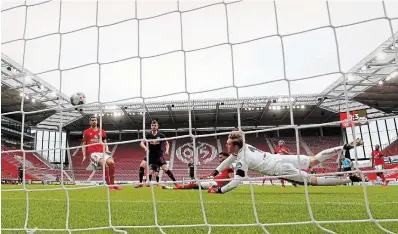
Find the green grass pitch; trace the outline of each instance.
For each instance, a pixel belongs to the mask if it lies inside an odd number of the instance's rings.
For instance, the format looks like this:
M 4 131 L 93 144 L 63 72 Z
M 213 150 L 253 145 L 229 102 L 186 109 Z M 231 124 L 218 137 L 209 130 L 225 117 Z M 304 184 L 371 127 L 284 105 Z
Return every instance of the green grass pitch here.
M 289 185 L 286 189 L 278 186 L 254 186 L 256 207 L 260 223 L 295 222 L 310 221 L 303 185 L 297 189 Z M 358 220 L 368 219 L 362 186 L 341 186 L 337 187 L 309 187 L 310 200 L 313 213 L 316 220 Z M 157 215 L 159 225 L 203 224 L 204 220 L 199 198 L 199 190 L 163 190 L 159 187 L 153 187 L 156 200 Z M 255 223 L 253 208 L 249 186 L 242 186 L 227 194 L 207 194 L 207 190 L 202 192 L 207 219 L 209 224 L 234 224 Z M 129 226 L 155 225 L 151 188 L 144 188 L 136 189 L 128 186 L 120 191 L 110 191 L 112 223 L 115 226 Z M 108 216 L 107 193 L 105 187 L 98 187 L 82 190 L 69 190 L 70 207 L 69 228 L 74 229 L 100 227 L 109 226 Z M 60 229 L 65 228 L 67 211 L 66 194 L 64 190 L 58 191 L 46 191 L 30 192 L 28 228 L 53 228 Z M 375 219 L 398 219 L 398 186 L 382 187 L 378 186 L 366 186 L 372 214 Z M 26 198 L 25 192 L 2 192 L 1 205 L 2 218 L 1 222 L 2 228 L 22 228 L 25 222 Z M 384 233 L 373 222 L 358 223 L 321 224 L 334 232 L 351 234 L 355 233 L 368 234 Z M 265 226 L 270 233 L 325 233 L 313 224 L 278 226 Z M 257 227 L 212 227 L 212 233 L 264 233 L 261 228 Z M 164 233 L 208 233 L 208 227 L 190 227 L 188 228 L 163 228 Z M 124 229 L 131 233 L 161 233 L 155 228 L 141 228 L 139 229 Z M 383 227 L 398 234 L 398 222 L 380 222 Z M 110 229 L 75 232 L 78 233 L 116 233 Z M 27 187 L 33 189 L 55 188 L 55 186 L 31 186 Z M 1 190 L 20 188 L 22 186 L 14 186 L 4 185 Z M 22 231 L 4 231 L 1 233 L 26 233 Z M 38 231 L 34 233 L 68 233 L 66 232 L 44 232 Z

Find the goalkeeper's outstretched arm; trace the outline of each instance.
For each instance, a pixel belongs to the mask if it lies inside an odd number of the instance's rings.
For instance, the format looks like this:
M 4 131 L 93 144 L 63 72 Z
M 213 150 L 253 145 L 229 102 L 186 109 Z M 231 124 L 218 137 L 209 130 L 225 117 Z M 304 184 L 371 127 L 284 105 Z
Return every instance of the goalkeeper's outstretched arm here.
M 238 187 L 240 184 L 242 180 L 245 176 L 246 172 L 242 169 L 237 169 L 236 173 L 232 181 L 229 182 L 229 183 L 222 187 L 217 188 L 216 193 L 226 193 Z
M 236 160 L 236 156 L 235 156 L 231 154 L 227 159 L 226 159 L 213 171 L 212 175 L 215 176 L 219 174 L 219 172 L 224 170 L 232 163 Z
M 236 170 L 235 175 L 232 181 L 229 182 L 229 183 L 222 187 L 212 190 L 210 188 L 209 192 L 212 193 L 225 193 L 230 191 L 238 187 L 240 184 L 242 180 L 246 175 L 248 171 L 248 166 L 245 162 L 241 161 L 238 161 L 236 165 Z M 227 158 L 224 162 L 228 160 Z

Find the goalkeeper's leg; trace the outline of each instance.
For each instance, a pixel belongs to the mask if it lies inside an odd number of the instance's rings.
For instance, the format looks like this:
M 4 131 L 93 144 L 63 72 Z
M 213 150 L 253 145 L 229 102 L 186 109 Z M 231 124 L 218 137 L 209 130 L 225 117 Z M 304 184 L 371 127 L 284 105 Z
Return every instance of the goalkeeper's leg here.
M 288 163 L 284 163 L 277 165 L 276 175 L 296 175 L 288 178 L 281 176 L 284 179 L 292 183 L 304 185 L 305 180 L 306 181 L 308 185 L 319 186 L 331 186 L 342 185 L 353 181 L 354 182 L 358 182 L 355 180 L 356 181 L 349 179 L 351 178 L 345 178 L 337 176 L 328 176 L 316 177 L 312 175 L 298 169 L 292 164 Z
M 288 163 L 293 164 L 295 168 L 302 169 L 307 169 L 315 166 L 326 160 L 338 155 L 344 150 L 349 150 L 355 147 L 355 146 L 359 146 L 363 144 L 362 140 L 358 139 L 357 139 L 349 144 L 345 144 L 344 146 L 340 146 L 324 150 L 320 152 L 316 155 L 315 156 L 297 155 L 283 155 L 279 155 L 279 159 L 284 163 Z

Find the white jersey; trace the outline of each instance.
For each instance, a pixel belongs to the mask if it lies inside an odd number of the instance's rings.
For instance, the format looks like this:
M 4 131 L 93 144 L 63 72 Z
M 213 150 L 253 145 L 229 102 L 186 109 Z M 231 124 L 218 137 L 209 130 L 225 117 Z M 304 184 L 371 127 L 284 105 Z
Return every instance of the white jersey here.
M 299 169 L 305 169 L 309 167 L 310 163 L 310 157 L 305 155 L 285 155 L 273 154 L 266 152 L 264 152 L 248 144 L 245 144 L 236 156 L 231 155 L 218 166 L 215 172 L 218 172 L 223 170 L 236 159 L 237 160 L 236 167 L 236 173 L 234 179 L 229 183 L 218 190 L 217 193 L 225 193 L 239 186 L 243 178 L 247 176 L 249 170 L 257 171 L 263 175 L 278 176 L 285 179 L 301 184 L 305 183 L 309 184 L 314 183 L 320 183 L 310 175 Z M 317 154 L 317 155 L 329 157 L 338 150 L 344 147 L 336 147 L 331 149 L 325 150 Z M 332 181 L 327 183 L 323 180 L 322 185 L 333 185 L 345 183 L 347 180 Z
M 237 156 L 237 160 L 236 169 L 241 169 L 247 173 L 248 170 L 256 171 L 262 174 L 273 174 L 273 170 L 276 164 L 281 161 L 277 156 L 267 152 L 264 152 L 249 144 L 245 144 L 245 146 L 238 152 Z
M 244 171 L 246 176 L 249 170 L 252 170 L 258 172 L 263 175 L 280 175 L 284 174 L 283 164 L 287 164 L 291 165 L 291 168 L 304 169 L 308 168 L 310 161 L 308 156 L 302 155 L 298 157 L 295 155 L 286 155 L 272 154 L 268 152 L 264 152 L 249 144 L 245 144 L 245 146 L 241 148 L 236 156 L 231 156 L 218 166 L 216 170 L 221 171 L 234 160 L 236 159 L 236 163 L 235 168 L 236 170 L 240 169 Z M 300 160 L 297 159 L 300 158 Z M 290 171 L 290 165 L 289 168 Z

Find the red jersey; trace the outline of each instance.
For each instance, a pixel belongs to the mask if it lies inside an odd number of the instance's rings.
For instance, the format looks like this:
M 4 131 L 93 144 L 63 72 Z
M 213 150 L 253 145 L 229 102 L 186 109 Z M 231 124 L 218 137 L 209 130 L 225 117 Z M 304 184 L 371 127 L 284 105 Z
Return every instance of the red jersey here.
M 100 140 L 101 132 L 99 128 L 96 130 L 91 129 L 93 128 L 89 128 L 85 130 L 83 134 L 84 136 L 84 144 L 87 145 L 89 144 L 100 143 Z M 98 145 L 87 146 L 87 153 L 89 157 L 92 153 L 100 152 L 103 152 L 103 146 L 102 144 L 98 144 Z M 102 137 L 103 139 L 106 138 L 106 134 L 104 130 L 102 130 Z
M 372 157 L 373 165 L 383 165 L 385 164 L 383 156 L 383 153 L 379 150 L 375 150 L 373 151 L 372 152 Z
M 277 146 L 274 150 L 275 153 L 280 154 L 284 154 L 284 152 L 285 150 L 288 154 L 289 150 L 287 147 L 281 146 Z
M 229 173 L 233 172 L 233 168 L 230 166 L 228 167 L 221 172 L 221 173 L 214 177 L 214 180 L 221 179 L 228 179 L 229 177 Z M 231 181 L 216 181 L 218 187 L 222 187 L 229 183 Z

